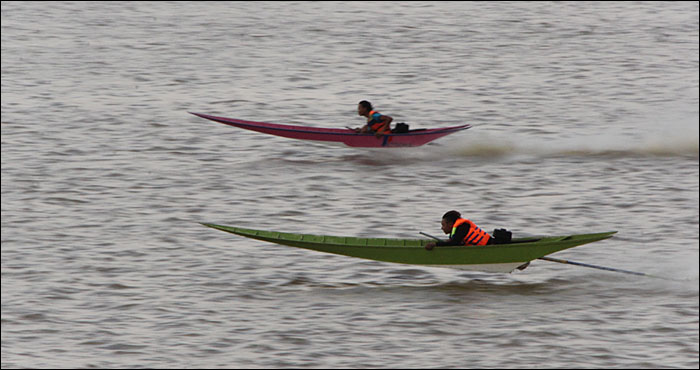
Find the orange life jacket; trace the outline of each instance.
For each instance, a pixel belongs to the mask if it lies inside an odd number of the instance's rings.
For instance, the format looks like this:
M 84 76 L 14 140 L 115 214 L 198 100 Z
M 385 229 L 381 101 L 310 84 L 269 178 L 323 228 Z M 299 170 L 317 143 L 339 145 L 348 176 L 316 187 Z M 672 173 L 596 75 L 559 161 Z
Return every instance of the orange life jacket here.
M 463 245 L 478 245 L 482 246 L 487 244 L 491 237 L 488 233 L 484 231 L 468 219 L 461 218 L 456 220 L 453 226 L 452 232 L 450 236 L 451 237 L 455 234 L 457 227 L 464 223 L 468 223 L 470 227 L 469 231 L 466 236 L 462 242 Z
M 390 126 L 391 125 L 386 125 L 380 121 L 372 123 L 374 119 L 372 119 L 368 125 L 370 125 L 371 130 L 376 133 L 387 133 L 385 134 L 391 133 Z M 373 110 L 369 112 L 369 117 L 372 117 L 372 115 L 380 112 L 376 111 Z

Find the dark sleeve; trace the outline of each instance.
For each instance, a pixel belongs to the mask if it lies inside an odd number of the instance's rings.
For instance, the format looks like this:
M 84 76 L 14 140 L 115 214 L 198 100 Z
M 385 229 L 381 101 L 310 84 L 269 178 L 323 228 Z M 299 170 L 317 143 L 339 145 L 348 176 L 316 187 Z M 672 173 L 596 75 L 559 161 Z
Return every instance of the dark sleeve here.
M 462 242 L 468 233 L 470 228 L 470 224 L 464 223 L 457 228 L 453 237 L 446 241 L 440 241 L 436 243 L 436 246 L 454 246 L 463 245 Z

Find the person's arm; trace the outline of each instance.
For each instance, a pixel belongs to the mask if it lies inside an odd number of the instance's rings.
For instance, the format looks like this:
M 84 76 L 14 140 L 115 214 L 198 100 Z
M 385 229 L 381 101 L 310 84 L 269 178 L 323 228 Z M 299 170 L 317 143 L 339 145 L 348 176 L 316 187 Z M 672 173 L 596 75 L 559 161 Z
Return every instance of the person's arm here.
M 381 122 L 385 125 L 388 126 L 393 121 L 393 117 L 386 115 L 382 115 L 380 118 Z
M 459 226 L 455 232 L 455 233 L 450 239 L 446 241 L 441 241 L 443 240 L 428 243 L 424 248 L 431 251 L 434 247 L 447 246 L 458 246 L 462 245 L 462 242 L 468 233 L 470 229 L 470 225 L 466 223 Z
M 470 224 L 464 223 L 458 227 L 453 236 L 449 240 L 445 241 L 440 241 L 436 243 L 436 246 L 455 246 L 462 245 L 462 242 L 468 233 L 470 228 Z
M 383 135 L 383 132 L 391 132 L 390 125 L 393 120 L 394 119 L 390 116 L 386 115 L 381 115 L 380 120 L 382 124 L 382 129 L 381 127 L 378 131 L 377 129 L 377 136 L 379 136 Z

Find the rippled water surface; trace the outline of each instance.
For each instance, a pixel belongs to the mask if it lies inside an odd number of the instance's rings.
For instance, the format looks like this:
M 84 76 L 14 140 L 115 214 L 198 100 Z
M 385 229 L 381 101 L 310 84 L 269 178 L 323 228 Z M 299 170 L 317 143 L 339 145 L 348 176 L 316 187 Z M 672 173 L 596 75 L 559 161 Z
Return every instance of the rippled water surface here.
M 698 2 L 505 3 L 437 2 L 384 3 L 343 2 L 283 3 L 2 2 L 2 367 L 343 368 L 583 368 L 698 368 L 698 244 L 699 236 L 698 105 Z M 541 261 L 513 274 L 490 274 L 382 263 L 302 250 L 246 239 L 203 227 L 199 222 L 332 235 L 413 238 L 421 231 L 438 234 L 441 214 L 455 208 L 487 230 L 504 226 L 518 235 L 566 234 L 618 230 L 615 238 L 557 253 L 554 257 L 665 276 L 675 280 L 654 279 Z M 360 126 L 355 105 L 366 98 L 379 110 L 418 129 L 468 123 L 475 127 L 415 149 L 364 150 L 291 140 L 237 129 L 193 117 L 189 111 L 253 120 L 324 127 Z

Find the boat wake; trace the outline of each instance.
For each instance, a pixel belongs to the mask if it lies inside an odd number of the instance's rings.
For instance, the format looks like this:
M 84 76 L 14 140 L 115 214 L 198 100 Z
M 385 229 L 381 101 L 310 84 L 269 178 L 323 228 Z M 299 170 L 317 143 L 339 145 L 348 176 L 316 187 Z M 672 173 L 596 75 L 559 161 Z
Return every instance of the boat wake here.
M 459 141 L 450 141 L 444 146 L 449 155 L 494 158 L 512 156 L 561 157 L 609 157 L 614 158 L 637 157 L 685 157 L 698 158 L 699 148 L 697 130 L 694 135 L 685 135 L 681 133 L 637 138 L 606 136 L 566 139 L 551 139 L 519 138 L 511 136 L 507 138 L 486 134 L 475 134 Z

